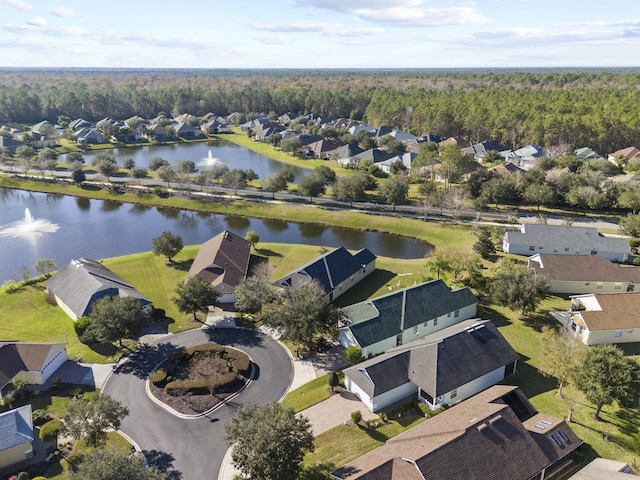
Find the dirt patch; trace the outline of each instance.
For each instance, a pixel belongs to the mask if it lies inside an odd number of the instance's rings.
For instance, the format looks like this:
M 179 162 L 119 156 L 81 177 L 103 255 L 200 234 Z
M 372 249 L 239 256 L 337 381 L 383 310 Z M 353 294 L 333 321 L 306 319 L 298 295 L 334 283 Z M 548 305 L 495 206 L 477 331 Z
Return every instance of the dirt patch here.
M 157 385 L 150 381 L 149 385 L 151 393 L 156 399 L 180 413 L 191 415 L 205 412 L 213 408 L 240 390 L 249 380 L 238 373 L 232 381 L 215 387 L 214 392 L 201 393 L 194 392 L 190 395 L 171 395 L 164 388 L 166 381 Z M 216 383 L 229 372 L 229 363 L 227 359 L 221 357 L 215 352 L 201 352 L 193 355 L 186 355 L 178 360 L 168 360 L 158 367 L 161 369 L 166 369 L 171 372 L 171 380 L 204 380 Z

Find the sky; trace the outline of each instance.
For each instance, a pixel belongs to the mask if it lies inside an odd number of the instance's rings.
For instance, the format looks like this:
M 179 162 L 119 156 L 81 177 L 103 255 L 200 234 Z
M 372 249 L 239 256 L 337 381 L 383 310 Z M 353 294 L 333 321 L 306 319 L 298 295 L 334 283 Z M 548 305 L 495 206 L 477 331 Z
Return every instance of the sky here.
M 157 0 L 90 0 L 0 0 L 0 67 L 199 68 L 472 68 L 597 67 L 640 66 L 640 4 L 635 0 L 303 0 L 240 1 L 218 0 L 192 2 Z

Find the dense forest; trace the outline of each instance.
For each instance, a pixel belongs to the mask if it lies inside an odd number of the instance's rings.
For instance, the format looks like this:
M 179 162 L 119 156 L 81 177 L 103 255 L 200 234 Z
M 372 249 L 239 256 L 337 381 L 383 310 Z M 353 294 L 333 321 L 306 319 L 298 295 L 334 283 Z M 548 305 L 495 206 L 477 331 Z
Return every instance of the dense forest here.
M 96 121 L 107 116 L 122 119 L 135 115 L 151 118 L 163 112 L 172 116 L 187 112 L 196 115 L 212 112 L 223 115 L 233 112 L 295 112 L 348 117 L 401 129 L 417 134 L 431 133 L 446 136 L 461 136 L 475 142 L 491 138 L 511 148 L 531 143 L 537 143 L 548 147 L 561 144 L 574 147 L 589 146 L 604 154 L 639 142 L 640 133 L 640 70 L 579 71 L 575 70 L 509 71 L 472 70 L 462 71 L 432 71 L 248 70 L 37 70 L 7 69 L 0 72 L 0 124 L 31 124 L 46 119 L 55 122 L 60 115 Z

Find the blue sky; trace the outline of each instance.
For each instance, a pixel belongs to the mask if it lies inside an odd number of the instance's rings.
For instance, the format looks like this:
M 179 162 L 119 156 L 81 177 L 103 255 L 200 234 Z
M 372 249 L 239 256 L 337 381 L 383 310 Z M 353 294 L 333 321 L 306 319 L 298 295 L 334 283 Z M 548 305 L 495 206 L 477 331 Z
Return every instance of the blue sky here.
M 73 0 L 0 0 L 0 66 L 27 67 L 228 68 L 458 68 L 479 67 L 640 66 L 640 10 L 636 0 L 475 0 L 302 0 L 181 2 L 136 0 L 81 1 Z

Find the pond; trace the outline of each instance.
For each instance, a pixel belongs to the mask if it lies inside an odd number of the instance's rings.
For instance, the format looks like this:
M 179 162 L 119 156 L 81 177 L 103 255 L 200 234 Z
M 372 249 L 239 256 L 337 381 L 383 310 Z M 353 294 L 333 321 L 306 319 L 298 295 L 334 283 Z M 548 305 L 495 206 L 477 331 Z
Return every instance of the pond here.
M 122 167 L 125 158 L 129 157 L 133 159 L 137 167 L 147 168 L 151 159 L 158 157 L 168 161 L 171 165 L 176 166 L 180 160 L 192 160 L 200 170 L 211 166 L 216 163 L 224 163 L 231 169 L 253 169 L 262 180 L 269 175 L 283 169 L 286 165 L 271 159 L 265 156 L 224 140 L 212 140 L 205 142 L 180 143 L 158 146 L 146 146 L 138 148 L 118 148 L 105 151 L 115 155 L 118 165 Z M 297 167 L 292 167 L 296 176 L 295 181 L 296 183 L 310 171 Z M 96 152 L 83 153 L 86 165 L 90 165 Z M 60 162 L 66 162 L 66 155 L 60 155 Z
M 422 258 L 430 251 L 429 245 L 417 240 L 389 234 L 278 221 L 253 219 L 239 216 L 192 212 L 176 209 L 136 205 L 107 200 L 96 200 L 0 188 L 0 284 L 11 278 L 20 279 L 20 272 L 23 267 L 31 268 L 38 259 L 51 258 L 60 268 L 73 258 L 83 257 L 99 259 L 152 250 L 152 239 L 166 230 L 181 235 L 185 245 L 200 244 L 225 229 L 244 237 L 248 231 L 255 230 L 260 236 L 260 242 L 303 244 L 331 247 L 343 246 L 351 250 L 368 248 L 377 255 L 395 258 Z M 323 215 L 331 215 L 330 210 L 313 209 L 314 220 L 321 220 Z

